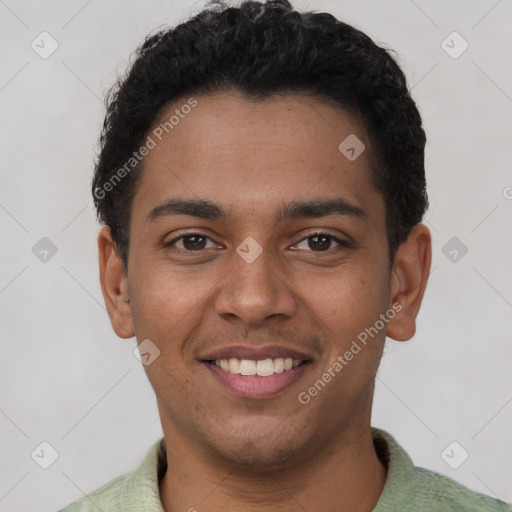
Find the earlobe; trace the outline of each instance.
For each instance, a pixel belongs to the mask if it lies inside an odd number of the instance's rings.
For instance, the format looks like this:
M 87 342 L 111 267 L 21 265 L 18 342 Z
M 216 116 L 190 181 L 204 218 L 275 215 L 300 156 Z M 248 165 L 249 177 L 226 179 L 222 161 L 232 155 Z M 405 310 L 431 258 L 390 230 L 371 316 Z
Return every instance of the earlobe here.
M 100 272 L 100 281 L 103 295 L 107 311 L 113 328 L 117 335 L 122 338 L 130 338 L 135 336 L 129 296 L 128 282 L 123 264 L 115 248 L 109 226 L 103 226 L 98 235 L 99 268 Z
M 426 287 L 431 265 L 431 235 L 429 229 L 424 224 L 418 224 L 411 231 L 407 240 L 400 245 L 396 253 L 392 271 L 390 287 L 390 308 L 394 304 L 400 304 L 400 308 L 394 318 L 389 322 L 386 335 L 398 341 L 406 341 L 414 336 L 416 327 L 416 318 L 419 311 Z M 395 310 L 399 309 L 395 305 Z

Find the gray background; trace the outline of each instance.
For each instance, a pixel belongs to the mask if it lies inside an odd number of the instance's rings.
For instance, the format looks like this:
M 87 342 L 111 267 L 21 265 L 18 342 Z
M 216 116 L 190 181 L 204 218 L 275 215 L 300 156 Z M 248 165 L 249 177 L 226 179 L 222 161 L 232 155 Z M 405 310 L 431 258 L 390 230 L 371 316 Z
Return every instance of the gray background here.
M 134 357 L 135 339 L 119 340 L 112 330 L 104 307 L 98 279 L 96 235 L 98 231 L 89 190 L 94 152 L 104 113 L 102 98 L 119 71 L 125 70 L 131 53 L 148 32 L 163 24 L 175 24 L 200 9 L 204 2 L 141 1 L 46 1 L 0 0 L 1 61 L 0 65 L 1 159 L 0 219 L 2 232 L 0 286 L 1 328 L 0 415 L 1 443 L 0 511 L 53 511 L 134 467 L 161 433 L 154 397 L 139 361 Z M 420 466 L 437 470 L 477 490 L 512 502 L 512 389 L 511 383 L 512 282 L 509 265 L 512 260 L 512 189 L 510 123 L 512 108 L 512 85 L 510 64 L 512 0 L 452 1 L 345 1 L 311 0 L 294 2 L 297 7 L 328 11 L 368 33 L 374 40 L 396 50 L 422 114 L 428 138 L 426 165 L 431 207 L 425 219 L 433 234 L 433 266 L 415 338 L 403 344 L 390 340 L 378 375 L 373 424 L 390 431 Z M 462 55 L 452 59 L 441 43 L 455 30 L 470 44 Z M 50 39 L 40 40 L 46 30 L 60 46 L 46 59 L 31 48 L 32 41 L 48 50 Z M 40 463 L 49 462 L 50 449 L 38 446 L 46 440 L 60 455 L 48 469 L 42 469 L 30 456 L 37 447 Z M 461 50 L 463 41 L 452 36 L 444 45 L 452 54 Z M 58 248 L 54 256 L 36 244 L 45 236 Z M 456 469 L 450 468 L 461 460 L 464 448 L 470 457 Z M 462 257 L 460 242 L 469 249 Z

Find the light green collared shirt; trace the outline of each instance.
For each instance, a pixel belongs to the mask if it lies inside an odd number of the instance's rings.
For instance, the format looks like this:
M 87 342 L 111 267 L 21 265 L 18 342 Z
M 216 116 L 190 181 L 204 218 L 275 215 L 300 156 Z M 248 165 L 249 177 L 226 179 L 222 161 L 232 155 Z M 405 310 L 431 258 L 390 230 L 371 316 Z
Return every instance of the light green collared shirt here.
M 440 474 L 415 466 L 409 456 L 390 434 L 380 429 L 372 427 L 372 436 L 377 453 L 380 459 L 387 464 L 388 471 L 385 485 L 374 512 L 511 512 L 512 507 L 501 501 L 472 491 L 453 480 Z M 121 476 L 65 508 L 61 512 L 111 512 L 164 512 L 159 494 L 159 482 L 165 473 L 166 463 L 165 440 L 162 438 L 151 447 L 138 467 L 134 472 Z

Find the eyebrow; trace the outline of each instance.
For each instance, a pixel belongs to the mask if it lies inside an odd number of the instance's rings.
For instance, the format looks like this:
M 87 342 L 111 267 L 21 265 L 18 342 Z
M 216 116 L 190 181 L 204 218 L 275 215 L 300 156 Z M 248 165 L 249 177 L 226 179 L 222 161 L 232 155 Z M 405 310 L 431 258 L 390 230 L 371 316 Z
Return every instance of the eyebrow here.
M 335 199 L 321 200 L 297 201 L 282 205 L 276 212 L 274 221 L 279 222 L 302 218 L 312 218 L 323 217 L 331 215 L 348 216 L 363 220 L 368 220 L 368 214 L 361 208 L 352 204 L 343 198 L 333 198 Z M 229 218 L 231 216 L 221 205 L 207 200 L 177 199 L 169 199 L 154 207 L 149 213 L 145 222 L 152 222 L 164 216 L 177 215 L 186 215 L 208 220 L 221 220 Z

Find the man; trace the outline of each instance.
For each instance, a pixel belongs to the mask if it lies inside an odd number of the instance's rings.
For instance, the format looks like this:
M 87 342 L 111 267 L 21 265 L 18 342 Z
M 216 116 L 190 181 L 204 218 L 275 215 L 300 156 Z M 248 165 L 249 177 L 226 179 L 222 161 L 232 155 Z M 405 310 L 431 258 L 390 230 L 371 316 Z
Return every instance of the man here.
M 98 237 L 101 285 L 113 329 L 122 339 L 136 336 L 143 363 L 155 393 L 164 434 L 134 472 L 117 479 L 63 510 L 216 512 L 221 510 L 266 511 L 484 511 L 509 510 L 503 502 L 472 492 L 447 477 L 416 467 L 390 434 L 370 426 L 375 377 L 387 336 L 399 341 L 412 338 L 431 263 L 431 236 L 421 221 L 428 204 L 424 170 L 425 136 L 418 111 L 408 92 L 405 77 L 391 56 L 359 31 L 324 13 L 298 14 L 286 0 L 246 2 L 237 8 L 215 3 L 188 22 L 148 38 L 138 52 L 136 61 L 110 97 L 93 184 L 93 193 L 102 227 Z

